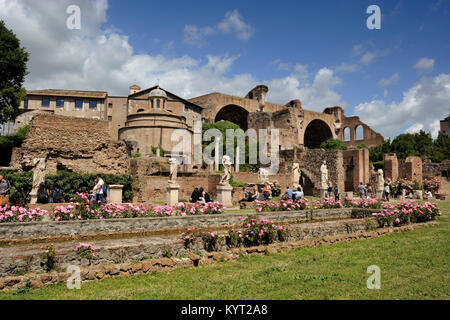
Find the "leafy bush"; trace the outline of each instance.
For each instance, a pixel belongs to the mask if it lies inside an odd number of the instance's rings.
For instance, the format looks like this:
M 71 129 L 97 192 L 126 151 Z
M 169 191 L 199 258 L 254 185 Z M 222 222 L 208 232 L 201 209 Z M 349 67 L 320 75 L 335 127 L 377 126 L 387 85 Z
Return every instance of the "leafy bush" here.
M 0 153 L 2 156 L 0 162 L 0 166 L 9 166 L 11 158 L 12 152 L 13 147 L 20 147 L 25 138 L 28 128 L 28 124 L 19 129 L 15 135 L 10 135 L 0 136 Z
M 331 138 L 321 143 L 320 148 L 327 150 L 347 150 L 347 148 L 346 144 L 339 139 L 338 139 Z
M 54 175 L 50 175 L 46 176 L 45 184 L 47 188 L 52 189 L 59 187 L 62 191 L 64 199 L 67 203 L 70 199 L 75 197 L 77 192 L 84 193 L 88 193 L 94 187 L 95 183 L 96 174 L 82 174 L 66 171 L 61 171 Z M 127 175 L 100 174 L 101 177 L 107 185 L 114 185 L 116 184 L 123 185 L 123 202 L 131 202 L 133 196 L 132 185 L 132 176 Z
M 4 170 L 0 172 L 4 177 L 10 184 L 11 188 L 9 196 L 10 196 L 10 203 L 13 205 L 24 205 L 30 202 L 30 194 L 32 186 L 33 174 L 31 171 L 25 171 L 20 173 L 16 173 L 12 171 L 8 170 Z

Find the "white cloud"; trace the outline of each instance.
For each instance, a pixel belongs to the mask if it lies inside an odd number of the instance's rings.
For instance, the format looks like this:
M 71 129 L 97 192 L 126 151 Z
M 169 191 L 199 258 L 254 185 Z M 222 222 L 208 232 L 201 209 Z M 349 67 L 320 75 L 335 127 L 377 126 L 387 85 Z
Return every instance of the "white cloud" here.
M 425 58 L 421 58 L 414 66 L 414 68 L 421 72 L 432 71 L 434 67 L 435 60 L 433 59 L 428 58 L 424 57 Z
M 376 57 L 377 55 L 375 53 L 371 52 L 367 52 L 363 54 L 360 60 L 361 63 L 366 65 L 371 63 Z
M 184 42 L 191 45 L 195 45 L 199 47 L 204 46 L 206 43 L 205 37 L 220 33 L 225 34 L 234 34 L 239 40 L 246 41 L 254 34 L 254 28 L 245 22 L 240 14 L 236 8 L 235 10 L 226 12 L 224 19 L 214 26 L 199 27 L 195 25 L 186 25 L 184 29 Z
M 342 63 L 340 65 L 335 67 L 334 70 L 336 72 L 355 72 L 359 70 L 360 68 L 358 64 L 354 64 Z
M 212 28 L 210 27 L 200 28 L 194 25 L 186 25 L 184 29 L 184 42 L 193 45 L 200 46 L 198 47 L 204 46 L 207 42 L 203 39 L 207 36 L 215 34 L 217 32 Z
M 49 88 L 72 89 L 105 90 L 111 95 L 127 95 L 129 86 L 134 82 L 146 88 L 154 85 L 158 79 L 161 86 L 186 99 L 215 91 L 242 96 L 262 81 L 247 73 L 228 75 L 239 55 L 208 55 L 203 59 L 196 59 L 187 55 L 170 58 L 160 54 L 136 54 L 127 37 L 114 30 L 101 30 L 106 18 L 107 0 L 82 0 L 77 2 L 81 9 L 82 19 L 82 30 L 70 30 L 66 28 L 65 21 L 68 16 L 65 12 L 68 5 L 72 4 L 72 0 L 53 1 L 11 0 L 0 0 L 0 19 L 5 20 L 7 27 L 13 30 L 30 53 L 29 72 L 24 85 L 28 90 Z M 330 69 L 322 68 L 309 80 L 311 76 L 307 65 L 293 64 L 289 67 L 290 75 L 280 79 L 270 79 L 265 82 L 270 84 L 268 101 L 284 104 L 293 99 L 301 99 L 305 108 L 321 111 L 326 107 L 340 104 L 341 96 L 332 89 L 342 81 Z M 249 33 L 247 29 L 239 24 L 234 29 L 224 23 L 220 28 L 241 34 L 240 38 L 246 38 Z M 232 11 L 223 21 L 235 21 L 236 15 Z M 203 28 L 203 35 L 212 32 Z
M 391 77 L 380 80 L 378 84 L 380 87 L 384 87 L 399 83 L 398 82 L 400 77 L 398 71 L 391 76 Z
M 316 73 L 312 82 L 300 82 L 300 80 L 305 80 L 305 78 L 295 73 L 283 78 L 273 79 L 265 82 L 270 88 L 268 95 L 267 100 L 284 104 L 293 99 L 301 99 L 303 108 L 322 112 L 327 107 L 338 105 L 345 106 L 345 103 L 341 101 L 341 96 L 333 90 L 335 86 L 339 85 L 342 80 L 334 75 L 333 70 L 326 68 L 322 68 Z
M 393 137 L 404 128 L 411 132 L 422 129 L 426 131 L 430 131 L 435 138 L 439 130 L 439 120 L 447 113 L 448 103 L 450 100 L 450 74 L 441 74 L 434 77 L 425 77 L 421 79 L 403 94 L 402 101 L 387 103 L 382 100 L 373 100 L 369 102 L 362 103 L 355 107 L 355 114 L 359 116 L 362 120 L 387 137 Z
M 252 36 L 254 32 L 254 28 L 243 21 L 243 20 L 237 9 L 227 12 L 224 20 L 220 22 L 217 26 L 218 29 L 224 33 L 235 33 L 238 39 L 246 41 Z
M 128 87 L 135 82 L 145 87 L 154 85 L 158 78 L 161 85 L 168 90 L 187 98 L 215 91 L 232 94 L 245 95 L 258 81 L 249 74 L 239 74 L 232 76 L 226 76 L 238 56 L 221 55 L 217 56 L 209 55 L 202 59 L 195 59 L 186 55 L 180 57 L 168 58 L 160 54 L 136 54 L 128 41 L 128 37 L 112 30 L 101 30 L 106 20 L 106 12 L 108 5 L 107 0 L 77 0 L 81 10 L 82 21 L 80 30 L 69 30 L 66 26 L 66 8 L 74 2 L 70 0 L 53 1 L 49 0 L 34 1 L 30 0 L 0 0 L 0 19 L 4 20 L 7 27 L 14 31 L 30 55 L 25 86 L 27 90 L 49 88 L 99 90 L 106 90 L 112 95 L 128 95 Z

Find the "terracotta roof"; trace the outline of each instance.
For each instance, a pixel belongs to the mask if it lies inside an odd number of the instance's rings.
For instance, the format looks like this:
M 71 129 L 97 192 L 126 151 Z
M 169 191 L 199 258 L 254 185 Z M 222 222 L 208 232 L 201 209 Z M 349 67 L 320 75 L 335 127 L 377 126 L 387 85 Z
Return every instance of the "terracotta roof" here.
M 161 90 L 164 90 L 168 96 L 170 96 L 179 100 L 185 103 L 187 103 L 196 107 L 200 109 L 204 109 L 204 107 L 196 104 L 196 103 L 193 102 L 182 98 L 164 89 Z M 158 88 L 162 89 L 158 86 L 160 85 L 158 85 L 140 91 L 133 94 L 131 94 L 127 97 L 131 98 L 135 98 L 135 96 L 141 95 L 151 91 L 154 89 Z
M 95 98 L 102 99 L 106 98 L 107 94 L 107 92 L 103 91 L 94 91 L 72 90 L 50 89 L 45 89 L 43 90 L 33 90 L 27 91 L 28 96 L 29 95 L 38 95 L 55 96 L 72 97 Z

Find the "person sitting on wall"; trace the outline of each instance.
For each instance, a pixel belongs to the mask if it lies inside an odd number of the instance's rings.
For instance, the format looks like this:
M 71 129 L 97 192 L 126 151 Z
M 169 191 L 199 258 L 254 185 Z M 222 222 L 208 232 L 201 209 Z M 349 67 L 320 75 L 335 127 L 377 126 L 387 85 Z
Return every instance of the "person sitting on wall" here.
M 197 203 L 195 202 L 199 201 L 200 196 L 199 191 L 200 190 L 196 187 L 192 193 L 191 195 L 190 202 L 193 203 Z
M 62 201 L 62 191 L 59 187 L 55 187 L 55 189 L 53 191 L 51 199 L 51 203 L 61 203 Z
M 262 201 L 268 201 L 270 197 L 270 193 L 269 188 L 267 182 L 266 183 L 265 181 L 264 186 L 262 190 Z
M 295 200 L 299 200 L 303 198 L 304 197 L 304 193 L 301 187 L 299 187 L 294 191 L 293 192 L 293 199 Z
M 429 190 L 428 189 L 425 193 L 425 197 L 428 199 L 432 198 L 433 196 L 431 191 Z
M 361 199 L 363 199 L 365 195 L 366 189 L 363 184 L 361 181 L 357 189 L 357 190 L 359 194 Z
M 9 205 L 9 192 L 11 188 L 10 183 L 5 179 L 3 175 L 0 175 L 0 206 Z
M 200 196 L 198 201 L 202 202 L 203 203 L 212 202 L 212 200 L 208 193 L 201 187 L 199 190 L 199 194 Z
M 244 202 L 250 202 L 253 200 L 250 200 L 252 196 L 252 194 L 246 187 L 242 187 L 244 188 L 242 189 L 244 198 L 238 201 L 239 203 Z
M 284 193 L 282 198 L 283 200 L 287 200 L 292 199 L 293 195 L 293 191 L 290 188 L 290 186 L 287 186 L 286 189 L 285 193 Z
M 104 203 L 103 190 L 104 183 L 103 179 L 99 176 L 97 176 L 95 182 L 97 183 L 96 184 L 91 192 L 91 202 L 93 202 L 96 206 L 99 202 L 102 204 Z
M 44 183 L 41 183 L 39 186 L 37 193 L 37 203 L 44 204 L 50 203 L 49 202 L 49 196 L 48 191 L 45 187 Z

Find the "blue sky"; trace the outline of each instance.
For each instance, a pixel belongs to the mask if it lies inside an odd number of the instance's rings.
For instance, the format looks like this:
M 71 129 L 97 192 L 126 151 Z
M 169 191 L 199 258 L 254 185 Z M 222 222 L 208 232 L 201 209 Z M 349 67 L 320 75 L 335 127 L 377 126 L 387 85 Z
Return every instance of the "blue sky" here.
M 387 137 L 406 131 L 411 132 L 424 129 L 436 135 L 440 120 L 447 116 L 450 105 L 450 0 L 422 1 L 241 1 L 169 1 L 78 0 L 68 1 L 45 0 L 38 2 L 27 0 L 0 0 L 0 17 L 21 39 L 23 44 L 31 51 L 30 74 L 25 84 L 30 89 L 51 87 L 55 88 L 105 90 L 111 94 L 124 95 L 134 81 L 144 88 L 154 85 L 158 80 L 162 87 L 187 98 L 214 91 L 243 96 L 256 84 L 265 82 L 269 87 L 268 100 L 282 104 L 292 99 L 300 99 L 305 108 L 320 111 L 332 105 L 342 105 L 347 115 L 356 115 Z M 81 30 L 67 30 L 64 26 L 67 15 L 64 11 L 68 4 L 80 5 L 82 26 Z M 370 30 L 366 27 L 367 7 L 374 4 L 379 5 L 382 14 L 380 30 Z M 25 19 L 32 27 L 23 26 Z

